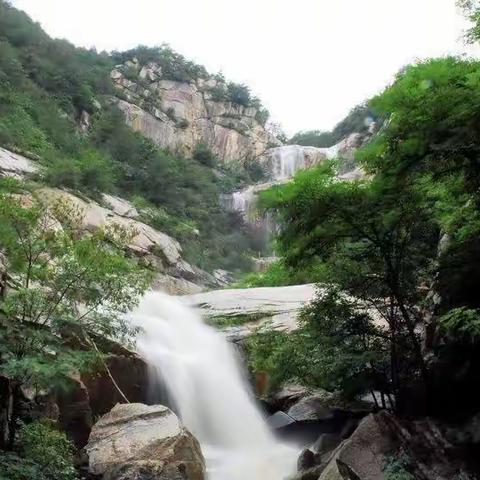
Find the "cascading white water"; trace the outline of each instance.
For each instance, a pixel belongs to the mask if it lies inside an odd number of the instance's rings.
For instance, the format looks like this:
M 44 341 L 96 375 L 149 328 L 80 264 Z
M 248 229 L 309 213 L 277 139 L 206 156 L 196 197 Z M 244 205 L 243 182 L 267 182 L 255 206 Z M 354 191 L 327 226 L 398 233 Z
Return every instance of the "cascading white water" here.
M 325 148 L 321 148 L 298 145 L 286 145 L 269 149 L 265 155 L 270 159 L 271 167 L 271 173 L 274 181 L 283 181 L 292 179 L 298 171 L 320 163 L 328 159 L 331 159 L 336 157 L 342 145 L 338 144 L 331 147 Z
M 271 186 L 291 180 L 297 172 L 336 157 L 343 146 L 342 141 L 340 143 L 328 148 L 321 148 L 298 145 L 285 145 L 268 149 L 264 154 L 264 162 L 269 172 L 270 181 L 266 183 L 252 185 L 224 197 L 223 203 L 227 209 L 241 213 L 244 219 L 251 224 L 263 224 L 267 231 L 271 231 L 272 229 L 267 220 L 258 217 L 257 206 L 258 195 L 261 191 L 271 187 Z
M 232 192 L 232 210 L 241 213 L 244 218 L 248 221 L 254 221 L 256 216 L 256 195 L 255 186 L 250 186 L 240 191 Z
M 155 383 L 160 377 L 173 399 L 184 424 L 199 440 L 206 459 L 209 480 L 281 480 L 294 472 L 298 452 L 295 448 L 279 443 L 269 430 L 251 395 L 234 349 L 219 332 L 204 324 L 195 311 L 184 305 L 178 300 L 158 292 L 150 292 L 144 297 L 139 306 L 131 315 L 133 323 L 141 329 L 137 341 L 138 351 L 152 367 L 152 379 Z
M 305 148 L 297 145 L 289 145 L 287 146 L 279 147 L 272 149 L 271 158 L 272 156 L 272 168 L 273 178 L 278 181 L 289 179 L 293 178 L 293 177 L 297 171 L 305 168 Z

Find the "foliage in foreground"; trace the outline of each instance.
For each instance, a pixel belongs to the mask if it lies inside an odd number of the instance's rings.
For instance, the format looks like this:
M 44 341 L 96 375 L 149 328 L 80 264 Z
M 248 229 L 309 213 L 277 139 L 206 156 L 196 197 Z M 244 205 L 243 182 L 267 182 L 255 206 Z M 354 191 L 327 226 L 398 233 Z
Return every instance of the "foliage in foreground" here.
M 3 184 L 4 190 L 0 192 L 0 242 L 5 258 L 5 278 L 9 278 L 13 288 L 3 289 L 0 307 L 0 373 L 11 379 L 15 397 L 19 394 L 20 387 L 25 384 L 39 388 L 68 385 L 71 374 L 93 368 L 102 356 L 92 338 L 99 336 L 128 340 L 133 330 L 124 315 L 137 301 L 150 284 L 151 274 L 124 257 L 122 249 L 134 233 L 115 226 L 86 235 L 81 229 L 82 212 L 65 202 L 46 207 L 32 195 L 28 195 L 20 186 L 8 182 Z M 18 412 L 14 411 L 11 423 L 11 444 Z
M 293 332 L 285 333 L 262 328 L 247 340 L 247 350 L 249 354 L 250 367 L 255 371 L 266 371 L 270 373 L 273 388 L 288 380 L 294 379 L 302 384 L 340 392 L 347 398 L 353 398 L 357 395 L 374 390 L 385 391 L 384 379 L 388 358 L 388 348 L 385 341 L 386 334 L 384 329 L 373 324 L 363 306 L 353 301 L 333 288 L 320 288 L 317 299 L 303 310 L 300 317 L 300 328 Z
M 0 480 L 78 480 L 78 476 L 73 463 L 73 447 L 65 435 L 46 422 L 39 421 L 23 426 L 19 429 L 15 452 L 0 452 Z

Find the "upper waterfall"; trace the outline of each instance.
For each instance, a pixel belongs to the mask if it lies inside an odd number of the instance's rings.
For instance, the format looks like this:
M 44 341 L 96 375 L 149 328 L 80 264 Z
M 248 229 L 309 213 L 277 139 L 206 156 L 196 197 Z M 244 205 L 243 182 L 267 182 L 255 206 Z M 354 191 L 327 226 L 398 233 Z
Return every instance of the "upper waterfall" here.
M 273 180 L 278 181 L 287 180 L 293 178 L 297 171 L 308 168 L 325 160 L 333 158 L 337 155 L 339 148 L 338 144 L 328 148 L 320 148 L 298 145 L 284 145 L 284 146 L 272 148 L 266 151 L 264 155 Z
M 185 426 L 198 438 L 207 461 L 209 480 L 280 480 L 294 472 L 298 450 L 279 443 L 267 427 L 263 417 L 256 405 L 234 347 L 228 343 L 223 335 L 203 323 L 195 311 L 173 298 L 158 292 L 151 292 L 146 295 L 132 316 L 132 322 L 141 328 L 137 343 L 138 350 L 151 367 L 152 380 L 154 384 L 160 379 L 165 385 Z
M 265 165 L 270 181 L 259 184 L 251 185 L 243 189 L 224 196 L 222 200 L 226 208 L 230 210 L 240 212 L 246 221 L 252 224 L 255 223 L 263 228 L 267 231 L 274 229 L 274 222 L 268 219 L 260 219 L 257 214 L 257 196 L 259 192 L 279 183 L 285 182 L 293 178 L 298 171 L 311 167 L 328 159 L 335 158 L 342 147 L 343 142 L 328 148 L 320 148 L 297 145 L 285 145 L 268 149 L 261 158 L 261 162 Z

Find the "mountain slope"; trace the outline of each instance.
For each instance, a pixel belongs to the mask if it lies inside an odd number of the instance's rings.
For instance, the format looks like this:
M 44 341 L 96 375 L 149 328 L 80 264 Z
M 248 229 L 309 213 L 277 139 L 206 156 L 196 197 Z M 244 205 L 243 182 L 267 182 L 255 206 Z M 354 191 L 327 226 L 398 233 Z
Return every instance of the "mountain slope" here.
M 132 52 L 106 54 L 77 48 L 65 41 L 52 39 L 24 14 L 0 0 L 0 146 L 20 153 L 36 161 L 41 167 L 37 182 L 69 189 L 97 200 L 102 193 L 110 193 L 131 200 L 139 210 L 143 221 L 179 240 L 188 261 L 206 269 L 223 268 L 231 270 L 249 269 L 249 256 L 259 248 L 237 214 L 225 211 L 218 202 L 219 195 L 262 174 L 255 161 L 222 166 L 212 149 L 197 137 L 181 152 L 172 145 L 156 144 L 126 125 L 123 113 L 117 108 L 119 91 L 110 78 L 111 72 L 119 62 L 124 63 L 135 54 L 140 60 L 154 56 L 164 75 L 164 81 L 183 83 L 197 75 L 209 78 L 204 68 L 188 61 L 168 48 L 138 49 Z M 251 97 L 248 88 L 222 81 L 225 87 L 222 99 L 238 110 L 256 107 L 256 116 L 262 110 L 259 101 Z M 164 105 L 167 115 L 173 116 L 168 105 Z M 158 146 L 172 148 L 168 152 Z

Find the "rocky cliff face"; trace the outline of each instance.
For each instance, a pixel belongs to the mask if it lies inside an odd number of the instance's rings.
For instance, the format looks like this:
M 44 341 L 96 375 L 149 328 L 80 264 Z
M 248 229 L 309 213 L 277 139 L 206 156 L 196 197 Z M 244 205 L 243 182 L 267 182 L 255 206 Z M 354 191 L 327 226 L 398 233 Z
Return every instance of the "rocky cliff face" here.
M 207 286 L 221 286 L 213 276 L 190 264 L 183 259 L 182 247 L 177 240 L 141 221 L 142 215 L 128 200 L 105 194 L 97 201 L 60 189 L 44 187 L 37 190 L 34 194 L 46 205 L 58 202 L 69 204 L 79 212 L 81 224 L 85 232 L 92 232 L 101 228 L 106 228 L 117 225 L 134 234 L 127 248 L 130 255 L 137 257 L 156 272 L 155 287 L 173 294 L 197 293 Z M 22 155 L 0 148 L 0 177 L 5 176 L 20 178 L 28 178 L 31 174 L 42 172 L 37 163 Z
M 205 79 L 199 78 L 186 82 L 174 81 L 163 77 L 162 68 L 156 63 L 141 64 L 136 58 L 115 68 L 110 74 L 117 91 L 115 102 L 125 115 L 126 123 L 133 129 L 140 132 L 160 146 L 185 155 L 191 154 L 199 143 L 208 145 L 223 163 L 261 156 L 268 147 L 280 144 L 265 128 L 261 110 L 254 107 L 248 107 L 227 101 L 227 85 L 223 80 L 214 78 Z

